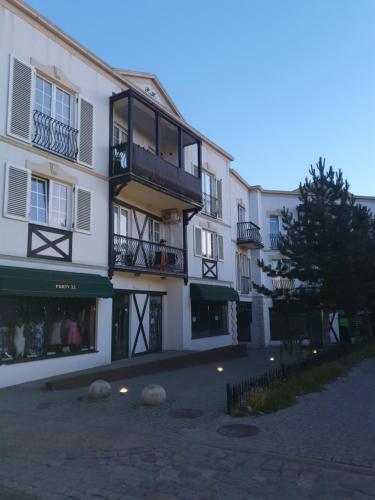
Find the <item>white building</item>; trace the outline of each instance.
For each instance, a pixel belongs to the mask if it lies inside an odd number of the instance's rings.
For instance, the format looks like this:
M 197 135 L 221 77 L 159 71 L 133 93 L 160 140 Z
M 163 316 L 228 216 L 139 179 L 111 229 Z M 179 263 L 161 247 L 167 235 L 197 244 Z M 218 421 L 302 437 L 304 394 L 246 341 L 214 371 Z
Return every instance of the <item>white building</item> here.
M 297 204 L 297 192 L 268 191 L 250 185 L 231 168 L 232 156 L 189 125 L 155 75 L 112 68 L 19 0 L 0 0 L 0 102 L 0 172 L 0 387 L 107 364 L 114 360 L 165 350 L 201 350 L 247 342 L 256 348 L 273 342 L 270 325 L 270 302 L 252 290 L 252 281 L 277 286 L 260 273 L 256 259 L 275 260 L 279 257 L 276 248 L 280 211 L 285 206 L 292 208 Z

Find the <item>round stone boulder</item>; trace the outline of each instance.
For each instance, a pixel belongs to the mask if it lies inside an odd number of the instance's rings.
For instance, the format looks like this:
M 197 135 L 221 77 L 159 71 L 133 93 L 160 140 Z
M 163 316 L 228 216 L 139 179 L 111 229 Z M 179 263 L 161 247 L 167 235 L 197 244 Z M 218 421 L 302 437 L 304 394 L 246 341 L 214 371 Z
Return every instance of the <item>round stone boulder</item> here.
M 106 399 L 110 396 L 111 392 L 111 386 L 107 381 L 101 380 L 95 380 L 90 386 L 88 392 L 88 398 L 92 400 L 95 400 Z
M 161 386 L 157 384 L 150 384 L 145 387 L 142 391 L 141 398 L 143 405 L 154 406 L 163 404 L 166 400 L 166 393 L 165 389 Z

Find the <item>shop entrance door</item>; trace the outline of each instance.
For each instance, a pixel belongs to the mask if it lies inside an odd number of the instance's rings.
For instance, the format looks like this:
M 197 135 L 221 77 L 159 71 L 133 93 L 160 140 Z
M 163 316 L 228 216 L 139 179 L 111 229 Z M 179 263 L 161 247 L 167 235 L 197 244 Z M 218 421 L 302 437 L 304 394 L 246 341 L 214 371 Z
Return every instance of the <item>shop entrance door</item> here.
M 247 342 L 251 341 L 251 332 L 252 310 L 252 302 L 238 302 L 237 305 L 237 331 L 238 341 Z
M 149 352 L 160 352 L 162 349 L 162 295 L 150 295 L 149 318 Z
M 125 293 L 116 293 L 113 303 L 113 316 L 112 339 L 112 361 L 129 357 L 129 294 Z

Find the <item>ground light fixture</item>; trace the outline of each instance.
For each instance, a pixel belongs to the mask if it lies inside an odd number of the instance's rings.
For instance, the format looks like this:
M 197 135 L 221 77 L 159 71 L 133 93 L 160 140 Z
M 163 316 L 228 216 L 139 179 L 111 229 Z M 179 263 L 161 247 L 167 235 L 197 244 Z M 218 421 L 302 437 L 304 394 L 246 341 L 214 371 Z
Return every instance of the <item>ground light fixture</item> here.
M 221 366 L 219 366 L 215 369 L 219 372 L 223 372 L 224 370 L 225 369 Z
M 272 355 L 269 359 L 270 362 L 274 362 L 275 360 L 275 359 Z
M 312 353 L 315 355 L 316 355 L 318 351 L 316 350 L 318 349 L 313 349 Z
M 121 387 L 119 390 L 120 393 L 123 394 L 124 394 L 128 392 L 128 388 L 126 387 Z

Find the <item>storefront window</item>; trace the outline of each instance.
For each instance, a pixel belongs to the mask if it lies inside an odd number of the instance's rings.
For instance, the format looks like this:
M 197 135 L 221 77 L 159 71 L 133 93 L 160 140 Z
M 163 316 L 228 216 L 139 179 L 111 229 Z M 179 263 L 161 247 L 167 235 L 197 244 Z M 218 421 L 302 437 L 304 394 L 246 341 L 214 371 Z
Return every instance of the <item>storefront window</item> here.
M 228 306 L 226 302 L 198 301 L 192 300 L 192 338 L 197 338 L 223 335 L 228 334 L 227 315 Z
M 7 363 L 87 352 L 95 350 L 96 308 L 96 299 L 90 299 L 50 298 L 24 297 L 0 297 L 0 363 Z

